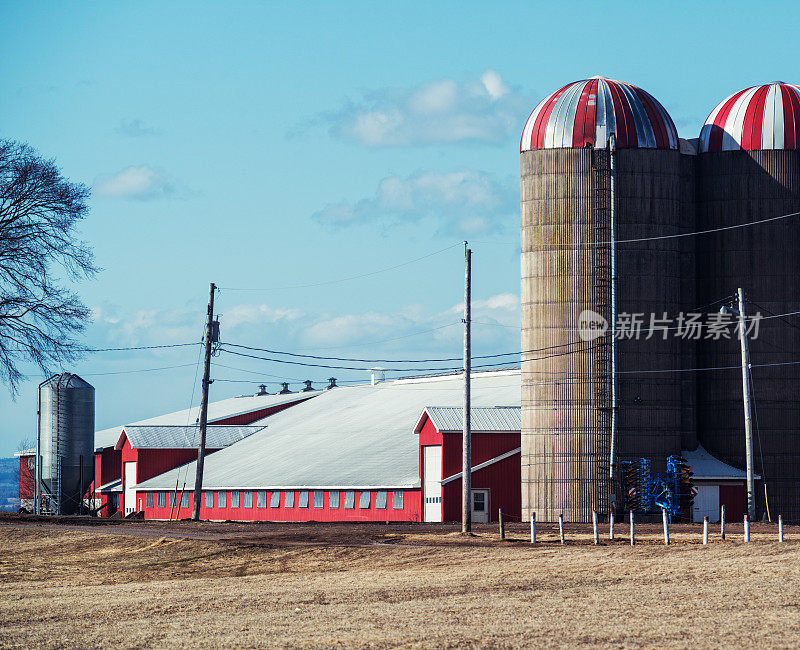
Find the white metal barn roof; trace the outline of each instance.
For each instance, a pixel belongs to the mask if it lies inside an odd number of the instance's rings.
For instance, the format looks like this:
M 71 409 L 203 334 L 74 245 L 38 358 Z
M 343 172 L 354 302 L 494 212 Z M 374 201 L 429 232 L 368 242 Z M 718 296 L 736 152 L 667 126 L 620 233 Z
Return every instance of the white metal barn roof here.
M 134 449 L 188 449 L 197 448 L 199 440 L 199 425 L 183 426 L 143 426 L 125 425 L 124 432 Z M 229 446 L 263 429 L 263 426 L 208 425 L 206 432 L 206 447 L 210 449 L 221 449 Z M 119 441 L 116 448 L 121 449 L 121 445 Z
M 349 488 L 398 488 L 419 486 L 418 438 L 414 433 L 414 428 L 425 405 L 431 403 L 460 404 L 462 399 L 463 379 L 459 374 L 435 377 L 402 379 L 370 385 L 335 388 L 306 403 L 271 416 L 266 429 L 206 458 L 203 487 L 208 489 Z M 509 370 L 474 373 L 472 381 L 472 402 L 478 406 L 520 403 L 520 370 Z M 188 490 L 193 488 L 195 471 L 193 462 L 141 483 L 137 487 L 144 490 L 164 490 L 174 488 L 176 478 L 186 477 Z
M 494 407 L 479 407 L 470 409 L 470 422 L 472 431 L 489 432 L 495 431 L 500 432 L 521 431 L 521 406 L 496 406 Z M 427 406 L 424 411 L 433 422 L 439 432 L 463 432 L 463 409 L 458 407 L 437 407 Z
M 250 395 L 235 397 L 208 404 L 208 420 L 210 425 L 217 420 L 224 419 L 270 407 L 283 405 L 302 400 L 319 395 L 321 391 L 285 394 L 261 395 Z M 199 406 L 179 411 L 109 428 L 95 432 L 95 449 L 115 446 L 123 429 L 127 426 L 162 425 L 180 425 L 185 426 L 193 424 L 199 419 Z
M 682 450 L 682 457 L 692 466 L 693 470 L 694 479 L 707 480 L 746 479 L 746 472 L 729 465 L 713 456 L 700 445 L 694 451 Z M 760 475 L 755 475 L 754 478 L 760 479 Z

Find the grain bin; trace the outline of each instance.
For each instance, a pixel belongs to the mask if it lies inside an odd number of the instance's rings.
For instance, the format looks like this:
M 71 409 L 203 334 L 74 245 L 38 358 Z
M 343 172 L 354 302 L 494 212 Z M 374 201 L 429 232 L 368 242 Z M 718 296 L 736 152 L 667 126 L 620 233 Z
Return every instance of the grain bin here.
M 524 520 L 535 510 L 538 519 L 554 521 L 562 511 L 567 521 L 591 521 L 592 508 L 607 514 L 619 482 L 611 476 L 612 433 L 617 460 L 647 455 L 662 472 L 666 456 L 680 452 L 682 437 L 693 440 L 694 379 L 685 373 L 641 374 L 637 371 L 679 368 L 691 364 L 694 347 L 665 331 L 646 338 L 651 314 L 673 318 L 693 300 L 693 282 L 680 279 L 685 268 L 693 278 L 694 259 L 691 244 L 679 239 L 630 242 L 626 240 L 676 234 L 692 230 L 694 218 L 694 156 L 681 155 L 675 126 L 664 108 L 648 93 L 627 83 L 596 77 L 567 85 L 541 100 L 528 119 L 521 140 L 522 312 L 522 513 Z M 599 320 L 591 312 L 612 324 L 612 315 L 644 314 L 642 340 L 621 339 L 614 345 L 610 330 L 591 340 L 582 340 L 578 332 L 579 318 Z M 612 247 L 612 206 L 617 227 Z M 609 141 L 615 142 L 615 153 L 609 150 Z
M 699 303 L 705 304 L 724 299 L 741 287 L 745 292 L 747 314 L 762 313 L 758 337 L 750 341 L 755 422 L 754 441 L 755 471 L 767 482 L 771 514 L 800 521 L 800 413 L 797 396 L 800 365 L 778 365 L 800 360 L 800 321 L 794 316 L 775 318 L 771 315 L 797 311 L 800 304 L 800 282 L 797 265 L 800 254 L 800 218 L 795 217 L 703 235 L 697 239 L 697 290 Z M 698 184 L 698 230 L 728 227 L 800 211 L 800 87 L 778 81 L 741 90 L 717 104 L 701 130 Z M 735 336 L 729 339 L 704 339 L 698 349 L 699 365 L 713 368 L 734 366 L 732 370 L 704 372 L 698 376 L 698 436 L 705 449 L 735 467 L 745 468 L 745 447 L 740 348 Z M 758 517 L 765 512 L 763 484 L 755 487 Z
M 53 514 L 73 514 L 80 511 L 83 495 L 93 479 L 94 421 L 94 388 L 75 374 L 65 373 L 51 377 L 39 386 L 39 421 L 37 441 L 38 453 L 37 512 Z

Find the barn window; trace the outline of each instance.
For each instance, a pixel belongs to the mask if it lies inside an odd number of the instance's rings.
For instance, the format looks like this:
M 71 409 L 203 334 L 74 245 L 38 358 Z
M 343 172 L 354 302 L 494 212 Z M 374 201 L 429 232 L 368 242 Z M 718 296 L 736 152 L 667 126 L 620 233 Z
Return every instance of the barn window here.
M 231 508 L 239 508 L 240 493 L 237 491 L 233 491 L 235 492 L 231 492 Z
M 355 505 L 355 491 L 345 491 L 345 500 L 344 507 L 348 509 L 352 509 Z
M 227 508 L 227 493 L 223 491 L 219 491 L 217 495 L 217 503 L 219 508 Z
M 284 492 L 284 508 L 294 508 L 294 491 Z
M 141 497 L 138 499 L 139 509 L 140 511 L 143 510 L 143 500 Z
M 174 492 L 170 492 L 169 499 L 169 506 L 170 508 L 174 508 L 176 504 L 176 493 Z
M 271 494 L 270 508 L 280 508 L 280 491 L 273 491 Z
M 370 505 L 371 493 L 367 491 L 367 492 L 362 491 L 360 495 L 359 508 L 362 509 L 369 509 Z
M 208 508 L 213 508 L 213 492 L 207 491 L 204 493 L 205 501 L 205 507 Z
M 324 507 L 324 491 L 314 491 L 314 509 L 320 509 Z
M 266 508 L 266 491 L 258 491 L 257 496 L 257 507 L 260 508 Z
M 111 502 L 113 507 L 118 509 L 119 508 L 120 496 L 118 493 L 113 493 L 111 496 Z
M 157 501 L 158 507 L 160 508 L 164 508 L 166 500 L 165 496 L 166 496 L 164 492 L 158 492 Z
M 298 499 L 298 508 L 308 508 L 309 502 L 309 491 L 300 491 Z
M 188 508 L 189 506 L 189 496 L 188 492 L 183 492 L 181 498 L 181 508 Z
M 253 508 L 253 493 L 250 491 L 242 492 L 243 496 L 243 508 Z
M 401 490 L 394 490 L 393 493 L 393 509 L 398 510 L 402 510 L 403 508 L 404 492 Z
M 146 495 L 146 507 L 151 508 L 153 507 L 154 500 L 153 497 L 153 493 L 149 491 Z
M 378 509 L 386 509 L 387 505 L 387 491 L 378 491 L 376 494 L 376 503 L 375 507 Z
M 329 508 L 334 509 L 339 509 L 339 491 L 329 491 Z

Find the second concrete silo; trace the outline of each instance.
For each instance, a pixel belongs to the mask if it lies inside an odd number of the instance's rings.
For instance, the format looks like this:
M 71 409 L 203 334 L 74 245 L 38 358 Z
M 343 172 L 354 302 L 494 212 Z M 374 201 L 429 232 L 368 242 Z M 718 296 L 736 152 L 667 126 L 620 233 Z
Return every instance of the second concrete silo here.
M 773 317 L 800 309 L 800 280 L 797 267 L 800 254 L 800 217 L 792 217 L 739 228 L 735 226 L 800 212 L 800 86 L 774 82 L 741 90 L 720 102 L 707 119 L 700 137 L 698 211 L 698 230 L 731 228 L 701 236 L 697 239 L 697 303 L 719 305 L 740 288 L 744 289 L 747 315 L 762 314 L 757 337 L 750 340 L 754 427 L 753 455 L 755 473 L 763 475 L 773 516 L 780 513 L 785 519 L 800 520 L 800 425 L 797 390 L 800 379 L 800 366 L 791 364 L 800 358 L 800 323 L 796 316 Z M 698 380 L 698 438 L 707 450 L 723 460 L 742 469 L 746 466 L 740 347 L 735 333 L 729 338 L 704 338 L 699 347 L 699 366 L 732 369 L 700 373 Z M 755 494 L 758 517 L 764 513 L 766 502 L 762 483 L 757 484 Z
M 667 455 L 680 452 L 682 435 L 692 438 L 693 380 L 679 373 L 649 374 L 639 372 L 689 366 L 693 351 L 669 330 L 648 335 L 651 314 L 672 318 L 693 306 L 691 284 L 681 280 L 681 271 L 694 266 L 692 244 L 678 239 L 626 241 L 689 232 L 694 224 L 694 156 L 681 156 L 676 129 L 665 109 L 646 91 L 626 83 L 597 77 L 566 85 L 540 102 L 526 122 L 521 143 L 522 287 L 522 517 L 535 510 L 539 519 L 553 520 L 562 512 L 568 521 L 589 521 L 592 509 L 607 513 L 618 484 L 610 475 L 613 434 L 618 459 L 646 456 L 663 465 Z M 593 320 L 620 322 L 628 315 L 641 314 L 641 334 L 613 342 L 610 332 L 587 341 L 578 336 L 579 319 Z M 612 206 L 617 232 L 612 234 Z

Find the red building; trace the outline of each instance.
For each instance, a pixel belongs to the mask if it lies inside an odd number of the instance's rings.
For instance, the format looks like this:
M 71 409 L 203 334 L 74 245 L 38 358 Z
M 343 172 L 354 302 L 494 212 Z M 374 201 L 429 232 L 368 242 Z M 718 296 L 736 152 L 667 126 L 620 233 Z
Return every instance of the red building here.
M 210 456 L 205 463 L 201 518 L 219 520 L 322 521 L 436 521 L 461 519 L 461 408 L 426 408 L 431 401 L 459 403 L 464 381 L 460 375 L 441 376 L 395 380 L 369 385 L 336 388 L 305 404 L 271 417 L 267 428 Z M 473 499 L 476 521 L 496 520 L 499 507 L 511 519 L 520 517 L 520 407 L 492 407 L 487 405 L 518 402 L 520 389 L 518 369 L 473 374 L 473 401 L 488 406 L 473 408 Z M 195 469 L 193 462 L 137 484 L 137 506 L 148 520 L 187 517 L 191 511 Z M 439 498 L 434 508 L 422 499 Z
M 475 523 L 498 521 L 498 513 L 501 508 L 507 520 L 519 520 L 521 511 L 520 472 L 520 407 L 471 408 L 472 518 Z M 423 490 L 424 521 L 459 521 L 462 515 L 462 467 L 463 413 L 461 408 L 426 407 L 415 428 L 420 440 L 419 460 Z
M 95 448 L 94 479 L 88 489 L 86 496 L 92 508 L 102 516 L 110 516 L 123 507 L 128 513 L 136 509 L 133 504 L 124 505 L 123 458 L 126 430 L 136 430 L 138 435 L 147 428 L 170 427 L 187 427 L 193 430 L 192 434 L 186 434 L 193 440 L 192 445 L 182 441 L 176 448 L 146 447 L 142 469 L 144 473 L 132 482 L 128 481 L 131 485 L 183 464 L 196 455 L 197 426 L 190 426 L 199 420 L 199 406 L 189 409 L 142 420 L 129 425 L 122 425 L 95 432 Z M 242 427 L 263 420 L 274 414 L 319 395 L 321 391 L 303 391 L 298 393 L 246 395 L 213 402 L 208 407 L 208 425 Z M 20 497 L 22 507 L 32 511 L 36 448 L 19 453 L 21 470 Z M 134 448 L 129 451 L 138 456 L 139 450 Z M 234 436 L 225 446 L 239 439 Z M 223 448 L 217 445 L 213 451 Z

